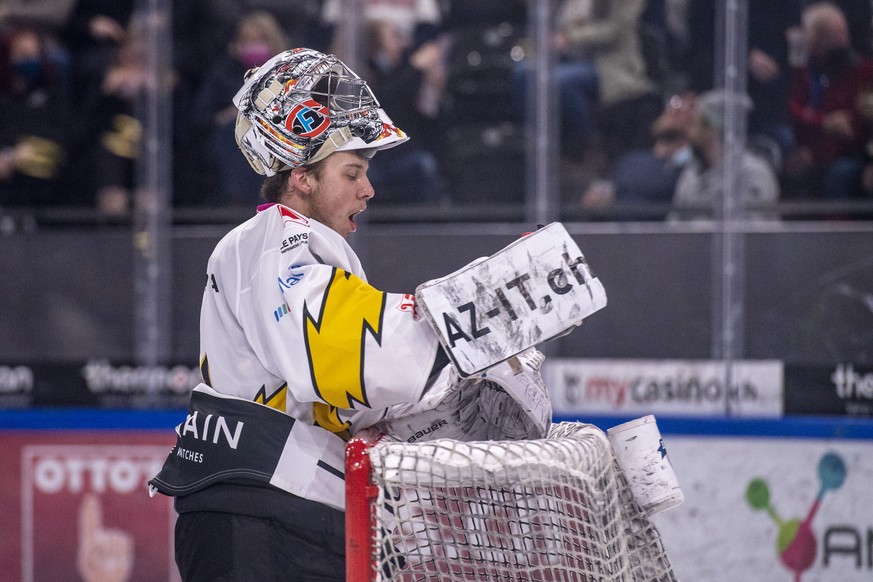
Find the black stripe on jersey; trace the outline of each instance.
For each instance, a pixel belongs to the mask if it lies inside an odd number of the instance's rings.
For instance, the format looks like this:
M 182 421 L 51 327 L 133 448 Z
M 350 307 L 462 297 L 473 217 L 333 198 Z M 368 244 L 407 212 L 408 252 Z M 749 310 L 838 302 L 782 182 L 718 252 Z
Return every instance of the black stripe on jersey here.
M 341 471 L 329 465 L 322 460 L 317 461 L 317 466 L 337 477 L 344 480 L 344 473 Z

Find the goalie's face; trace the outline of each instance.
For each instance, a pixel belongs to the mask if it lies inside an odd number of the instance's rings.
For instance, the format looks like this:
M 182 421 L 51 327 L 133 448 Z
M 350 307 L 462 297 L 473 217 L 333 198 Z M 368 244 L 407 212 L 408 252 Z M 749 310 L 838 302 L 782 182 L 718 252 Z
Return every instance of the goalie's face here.
M 357 229 L 355 218 L 366 209 L 367 201 L 374 196 L 375 192 L 367 176 L 369 163 L 367 159 L 353 152 L 335 152 L 324 160 L 317 168 L 306 171 L 301 176 L 301 187 L 305 209 L 300 208 L 306 215 L 324 224 L 345 238 Z

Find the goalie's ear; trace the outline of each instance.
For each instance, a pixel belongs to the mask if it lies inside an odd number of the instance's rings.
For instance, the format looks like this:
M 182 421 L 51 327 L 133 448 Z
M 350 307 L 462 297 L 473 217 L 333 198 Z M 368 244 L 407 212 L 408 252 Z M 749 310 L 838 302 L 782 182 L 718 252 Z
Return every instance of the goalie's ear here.
M 314 175 L 306 166 L 290 169 L 289 184 L 293 192 L 294 190 L 303 194 L 308 195 L 312 193 Z

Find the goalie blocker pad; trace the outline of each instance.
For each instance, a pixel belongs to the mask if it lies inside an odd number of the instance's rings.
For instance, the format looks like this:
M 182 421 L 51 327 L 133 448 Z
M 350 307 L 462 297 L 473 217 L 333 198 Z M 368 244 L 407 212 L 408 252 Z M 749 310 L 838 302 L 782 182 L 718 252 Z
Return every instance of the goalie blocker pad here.
M 416 306 L 437 332 L 442 345 L 462 377 L 475 375 L 528 349 L 564 333 L 581 323 L 583 319 L 606 306 L 607 300 L 603 285 L 591 272 L 580 249 L 561 223 L 555 222 L 521 238 L 489 257 L 475 261 L 448 276 L 421 284 L 416 291 Z

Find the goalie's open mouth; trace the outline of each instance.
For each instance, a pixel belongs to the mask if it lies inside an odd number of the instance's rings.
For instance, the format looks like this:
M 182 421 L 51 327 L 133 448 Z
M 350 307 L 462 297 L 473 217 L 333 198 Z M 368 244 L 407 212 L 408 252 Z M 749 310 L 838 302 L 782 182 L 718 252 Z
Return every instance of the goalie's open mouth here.
M 355 232 L 357 227 L 356 226 L 356 222 L 355 220 L 357 216 L 363 212 L 364 212 L 365 208 L 360 210 L 359 210 L 352 213 L 348 216 L 348 219 L 350 223 L 351 227 L 351 232 Z

